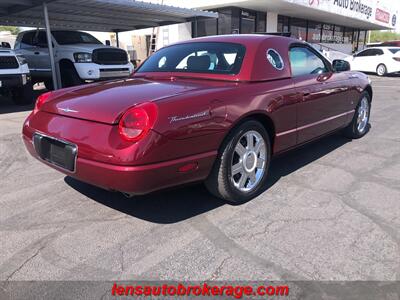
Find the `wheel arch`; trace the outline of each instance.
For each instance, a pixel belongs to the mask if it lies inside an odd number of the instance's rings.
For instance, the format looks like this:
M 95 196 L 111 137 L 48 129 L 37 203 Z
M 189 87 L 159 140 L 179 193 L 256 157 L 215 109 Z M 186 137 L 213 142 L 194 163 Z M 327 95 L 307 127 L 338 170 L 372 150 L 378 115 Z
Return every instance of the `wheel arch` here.
M 370 102 L 372 102 L 373 96 L 373 92 L 372 87 L 369 83 L 364 90 L 365 91 L 369 94 L 370 98 Z
M 273 153 L 275 138 L 276 131 L 274 122 L 273 122 L 272 118 L 265 113 L 260 111 L 254 111 L 256 112 L 252 112 L 245 115 L 241 118 L 236 121 L 229 129 L 226 134 L 221 145 L 223 145 L 231 132 L 236 128 L 245 122 L 250 120 L 254 120 L 259 122 L 266 130 L 270 139 L 271 149 L 272 153 L 273 155 Z
M 64 68 L 67 67 L 71 68 L 71 67 L 75 69 L 74 63 L 69 59 L 65 58 L 64 58 L 59 61 L 60 71 Z

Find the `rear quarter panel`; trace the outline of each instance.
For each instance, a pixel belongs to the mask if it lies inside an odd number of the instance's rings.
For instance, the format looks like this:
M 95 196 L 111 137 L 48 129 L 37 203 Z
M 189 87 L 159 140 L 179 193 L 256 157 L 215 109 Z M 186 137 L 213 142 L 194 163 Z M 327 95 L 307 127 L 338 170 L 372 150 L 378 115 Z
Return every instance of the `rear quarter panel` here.
M 227 83 L 226 87 L 211 91 L 197 92 L 189 96 L 176 97 L 158 102 L 160 112 L 155 130 L 162 135 L 170 139 L 186 141 L 186 147 L 193 148 L 200 147 L 195 141 L 200 137 L 205 137 L 206 143 L 215 148 L 210 150 L 217 150 L 230 130 L 243 120 L 256 115 L 268 118 L 274 123 L 274 133 L 294 129 L 296 122 L 296 109 L 295 104 L 298 100 L 298 95 L 291 79 L 284 79 L 275 81 L 263 82 L 233 83 Z M 275 150 L 279 151 L 296 143 L 296 137 L 294 133 L 276 141 Z

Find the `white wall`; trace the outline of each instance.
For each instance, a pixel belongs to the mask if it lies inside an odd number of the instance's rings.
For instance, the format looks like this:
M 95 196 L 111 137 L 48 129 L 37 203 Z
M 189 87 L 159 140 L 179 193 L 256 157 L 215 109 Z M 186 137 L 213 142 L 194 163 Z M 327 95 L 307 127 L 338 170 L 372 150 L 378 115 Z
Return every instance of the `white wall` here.
M 273 12 L 267 12 L 267 32 L 277 32 L 278 16 L 278 14 Z

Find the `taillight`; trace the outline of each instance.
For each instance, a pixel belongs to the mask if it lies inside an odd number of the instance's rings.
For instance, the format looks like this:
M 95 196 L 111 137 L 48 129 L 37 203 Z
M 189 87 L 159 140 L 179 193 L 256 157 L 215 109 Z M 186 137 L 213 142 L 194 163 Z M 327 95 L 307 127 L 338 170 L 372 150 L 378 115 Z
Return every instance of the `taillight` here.
M 400 62 L 400 57 L 393 57 L 393 58 L 395 61 Z
M 43 105 L 48 100 L 52 93 L 53 92 L 48 92 L 41 94 L 37 99 L 35 104 L 34 113 L 38 112 Z
M 146 135 L 156 122 L 157 116 L 157 106 L 153 103 L 148 102 L 136 106 L 131 108 L 125 112 L 119 122 L 119 132 L 122 138 L 127 141 L 132 142 L 136 142 L 142 139 Z

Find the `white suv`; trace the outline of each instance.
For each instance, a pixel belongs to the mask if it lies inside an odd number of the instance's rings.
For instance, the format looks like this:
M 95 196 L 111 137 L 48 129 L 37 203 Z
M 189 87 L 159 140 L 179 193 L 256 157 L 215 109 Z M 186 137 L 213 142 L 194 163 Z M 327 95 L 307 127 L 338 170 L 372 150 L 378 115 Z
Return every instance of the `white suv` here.
M 128 57 L 127 52 L 121 49 L 104 45 L 94 37 L 86 32 L 62 30 L 52 31 L 52 38 L 55 60 L 60 68 L 61 80 L 63 87 L 66 87 L 80 84 L 86 81 L 95 81 L 127 77 L 133 73 L 133 66 Z M 24 56 L 28 62 L 32 77 L 34 83 L 43 81 L 47 88 L 52 88 L 51 67 L 48 50 L 46 34 L 45 30 L 32 30 L 23 32 L 18 35 L 15 45 L 15 52 Z
M 24 58 L 15 54 L 13 50 L 6 48 L 0 47 L 0 95 L 11 96 L 14 103 L 21 105 L 25 104 L 29 104 L 33 101 L 32 84 L 28 66 Z

